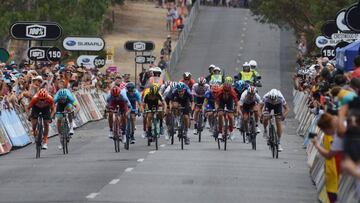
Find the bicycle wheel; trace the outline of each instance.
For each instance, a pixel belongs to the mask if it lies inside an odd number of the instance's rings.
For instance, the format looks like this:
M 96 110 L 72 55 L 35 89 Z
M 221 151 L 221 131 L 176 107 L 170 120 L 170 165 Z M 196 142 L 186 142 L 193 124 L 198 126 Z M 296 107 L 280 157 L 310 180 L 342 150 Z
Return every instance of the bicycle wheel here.
M 113 134 L 113 138 L 115 150 L 115 152 L 120 152 L 120 140 L 119 135 L 120 137 L 120 133 L 119 130 L 120 132 L 119 123 L 118 124 L 117 119 L 115 119 L 114 122 L 113 128 L 114 126 Z
M 228 130 L 228 118 L 225 119 L 224 132 L 223 138 L 224 142 L 224 150 L 225 152 L 227 148 L 227 144 Z
M 202 130 L 203 125 L 202 127 L 203 123 L 203 116 L 201 111 L 200 111 L 198 119 L 197 127 L 198 129 L 197 128 L 198 134 L 198 141 L 201 142 L 201 135 L 203 128 Z
M 126 142 L 124 142 L 124 148 L 127 150 L 129 150 L 131 136 L 132 134 L 132 127 L 131 116 L 127 118 L 130 118 L 127 120 L 126 131 Z
M 275 152 L 274 137 L 274 126 L 273 128 L 272 124 L 270 124 L 269 129 L 269 140 L 270 148 L 272 153 L 272 157 L 275 158 Z
M 175 119 L 174 116 L 171 116 L 170 123 L 170 131 L 169 131 L 170 133 L 171 145 L 175 144 L 174 143 L 175 125 L 174 127 L 175 123 Z
M 250 137 L 253 151 L 254 150 L 256 150 L 256 134 L 255 123 L 253 117 L 251 117 L 249 122 L 250 128 Z
M 43 128 L 43 121 L 42 117 L 40 117 L 38 118 L 37 129 L 37 133 L 35 143 L 36 141 L 36 158 L 40 158 L 41 151 L 42 145 Z
M 184 148 L 184 142 L 185 132 L 184 128 L 185 129 L 184 119 L 182 116 L 181 121 L 180 128 L 179 132 L 181 132 L 180 135 L 181 146 L 181 150 L 185 149 Z
M 274 128 L 274 144 L 275 158 L 278 159 L 278 153 L 279 155 L 278 146 L 278 137 L 276 132 Z

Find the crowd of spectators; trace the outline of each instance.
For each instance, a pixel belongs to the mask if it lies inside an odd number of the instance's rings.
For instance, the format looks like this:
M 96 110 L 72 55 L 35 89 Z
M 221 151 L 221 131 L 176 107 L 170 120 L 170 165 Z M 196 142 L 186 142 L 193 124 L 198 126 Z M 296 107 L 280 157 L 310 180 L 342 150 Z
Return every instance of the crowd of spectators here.
M 294 89 L 307 93 L 309 97 L 307 104 L 313 113 L 319 116 L 317 123 L 318 127 L 325 133 L 321 144 L 319 138 L 313 134 L 310 137 L 313 144 L 319 152 L 325 159 L 325 183 L 328 196 L 330 202 L 336 202 L 338 189 L 339 178 L 340 174 L 348 174 L 353 176 L 357 179 L 358 193 L 360 196 L 360 94 L 360 55 L 354 59 L 354 70 L 350 72 L 345 72 L 334 65 L 328 58 L 324 57 L 307 58 L 303 56 L 297 58 L 298 67 L 293 75 Z M 299 53 L 303 51 L 299 49 Z

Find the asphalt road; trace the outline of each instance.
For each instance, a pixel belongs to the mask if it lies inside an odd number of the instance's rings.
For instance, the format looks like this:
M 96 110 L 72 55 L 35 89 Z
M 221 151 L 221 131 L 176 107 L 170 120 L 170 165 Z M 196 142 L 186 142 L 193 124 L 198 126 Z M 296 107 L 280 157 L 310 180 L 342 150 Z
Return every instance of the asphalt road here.
M 290 118 L 285 123 L 285 137 L 282 142 L 284 150 L 277 160 L 272 159 L 269 151 L 261 136 L 258 136 L 258 151 L 251 150 L 250 145 L 244 144 L 239 139 L 229 142 L 228 151 L 219 151 L 215 142 L 206 129 L 201 143 L 197 142 L 195 136 L 191 135 L 191 144 L 181 151 L 178 141 L 172 147 L 162 138 L 160 150 L 155 151 L 154 146 L 148 147 L 140 136 L 142 126 L 137 126 L 137 142 L 128 152 L 122 149 L 120 153 L 114 153 L 112 141 L 107 138 L 107 127 L 104 121 L 90 123 L 76 131 L 76 135 L 71 141 L 69 154 L 65 156 L 57 148 L 57 138 L 50 139 L 49 150 L 43 152 L 41 159 L 35 161 L 35 146 L 33 145 L 14 151 L 7 155 L 0 157 L 0 202 L 153 202 L 252 202 L 316 202 L 316 191 L 309 177 L 308 168 L 305 162 L 305 152 L 302 148 L 302 141 L 295 133 L 297 122 Z M 283 32 L 255 22 L 248 10 L 219 8 L 202 8 L 189 39 L 188 43 L 178 66 L 178 72 L 191 71 L 195 77 L 207 73 L 207 66 L 213 63 L 225 69 L 227 74 L 233 75 L 241 63 L 253 57 L 259 62 L 260 72 L 263 76 L 263 88 L 259 91 L 263 93 L 272 88 L 280 88 L 291 103 L 291 86 L 289 73 L 294 57 L 293 36 L 288 32 Z

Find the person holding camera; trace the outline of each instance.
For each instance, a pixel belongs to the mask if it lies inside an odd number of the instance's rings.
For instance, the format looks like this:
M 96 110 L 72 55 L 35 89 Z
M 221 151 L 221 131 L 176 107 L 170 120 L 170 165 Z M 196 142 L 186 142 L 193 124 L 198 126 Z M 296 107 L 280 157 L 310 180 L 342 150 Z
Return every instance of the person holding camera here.
M 311 141 L 314 146 L 325 159 L 325 182 L 327 194 L 330 203 L 336 202 L 338 189 L 340 170 L 340 165 L 342 158 L 342 152 L 344 151 L 343 146 L 343 139 L 337 135 L 337 123 L 338 121 L 336 117 L 328 113 L 322 114 L 317 122 L 318 127 L 324 132 L 323 141 L 322 146 L 319 142 L 316 134 L 312 133 L 308 134 Z

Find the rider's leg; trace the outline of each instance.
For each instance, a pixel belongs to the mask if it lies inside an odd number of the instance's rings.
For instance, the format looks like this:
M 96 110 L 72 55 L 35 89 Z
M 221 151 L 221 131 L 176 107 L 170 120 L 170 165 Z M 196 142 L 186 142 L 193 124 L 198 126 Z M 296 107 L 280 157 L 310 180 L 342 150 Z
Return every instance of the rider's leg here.
M 133 134 L 135 131 L 136 119 L 136 115 L 135 114 L 131 114 L 131 118 L 132 128 Z
M 282 131 L 281 118 L 276 117 L 275 121 L 276 121 L 277 134 L 279 139 L 278 140 L 280 144 L 280 140 L 282 135 Z
M 219 132 L 220 134 L 223 133 L 223 124 L 224 118 L 223 120 L 224 116 L 224 112 L 222 111 L 221 110 L 218 114 L 219 128 Z
M 227 117 L 228 115 L 229 125 L 229 132 L 232 133 L 233 131 L 233 129 L 234 125 L 233 127 L 234 121 L 234 114 L 232 113 L 228 113 Z
M 245 129 L 245 132 L 248 133 L 248 128 L 249 114 L 248 112 L 243 112 L 243 125 Z
M 49 127 L 50 120 L 44 120 L 44 130 L 43 143 L 47 143 L 46 144 L 48 143 L 48 139 Z
M 32 130 L 33 132 L 32 131 L 34 138 L 36 135 L 36 131 L 37 123 L 37 119 L 36 118 L 32 118 L 31 121 L 32 126 Z
M 109 111 L 108 120 L 109 128 L 111 133 L 113 130 L 113 112 Z
M 152 122 L 153 114 L 152 113 L 148 113 L 147 116 L 147 122 L 146 120 L 147 126 L 147 135 L 149 136 L 151 132 L 152 126 Z

